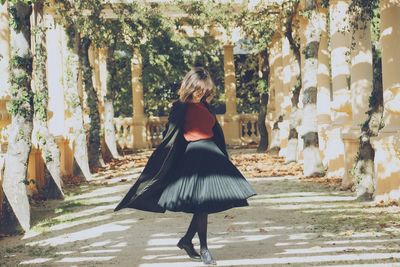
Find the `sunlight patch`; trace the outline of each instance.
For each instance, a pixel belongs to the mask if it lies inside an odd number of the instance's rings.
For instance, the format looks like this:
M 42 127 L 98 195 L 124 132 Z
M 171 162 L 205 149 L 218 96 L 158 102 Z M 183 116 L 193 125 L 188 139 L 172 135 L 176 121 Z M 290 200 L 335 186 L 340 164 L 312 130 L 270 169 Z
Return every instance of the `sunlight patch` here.
M 58 261 L 56 262 L 63 263 L 76 263 L 83 262 L 100 261 L 108 261 L 116 257 L 114 256 L 109 256 L 107 257 L 75 257 L 65 258 Z
M 324 262 L 347 261 L 375 260 L 380 260 L 396 258 L 394 259 L 400 259 L 400 253 L 369 253 L 367 254 L 354 254 L 332 255 L 310 256 L 299 257 L 277 258 L 248 259 L 228 260 L 223 260 L 217 261 L 218 266 L 234 266 L 257 265 L 274 265 L 279 264 L 281 265 L 286 264 L 313 263 Z M 166 263 L 165 262 L 161 263 L 156 263 L 140 264 L 139 267 L 175 267 L 177 266 L 182 267 L 203 266 L 202 264 L 193 262 L 170 262 Z
M 63 234 L 57 237 L 52 238 L 45 240 L 37 241 L 28 243 L 27 245 L 51 246 L 55 246 L 73 242 L 92 239 L 92 238 L 96 238 L 108 233 L 125 231 L 132 227 L 130 226 L 123 226 L 118 223 L 127 223 L 124 221 L 117 222 L 103 225 L 102 225 L 72 233 Z
M 36 259 L 24 261 L 20 263 L 21 265 L 32 264 L 38 264 L 47 262 L 53 259 L 51 258 L 38 258 Z

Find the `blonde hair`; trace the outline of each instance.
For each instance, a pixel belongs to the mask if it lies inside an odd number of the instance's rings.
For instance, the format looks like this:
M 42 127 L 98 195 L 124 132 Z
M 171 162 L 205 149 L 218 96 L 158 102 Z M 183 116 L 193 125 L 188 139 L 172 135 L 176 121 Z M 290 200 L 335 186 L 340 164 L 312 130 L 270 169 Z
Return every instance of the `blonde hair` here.
M 178 91 L 179 99 L 182 103 L 193 99 L 193 94 L 197 91 L 201 91 L 202 95 L 202 101 L 205 100 L 209 103 L 214 95 L 214 84 L 208 71 L 201 67 L 195 67 L 186 74 L 183 80 L 180 88 Z

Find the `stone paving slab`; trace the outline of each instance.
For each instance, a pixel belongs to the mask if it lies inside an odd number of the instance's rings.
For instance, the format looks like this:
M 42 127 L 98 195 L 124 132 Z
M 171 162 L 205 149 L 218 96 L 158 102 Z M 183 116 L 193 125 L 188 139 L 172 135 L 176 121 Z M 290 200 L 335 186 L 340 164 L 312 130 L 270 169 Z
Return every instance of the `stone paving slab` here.
M 372 203 L 355 202 L 351 192 L 332 191 L 329 187 L 317 184 L 300 182 L 297 177 L 266 177 L 249 179 L 258 194 L 249 201 L 250 207 L 238 208 L 209 216 L 209 247 L 220 266 L 400 266 L 400 215 L 398 207 L 377 207 Z M 106 185 L 101 183 L 83 186 L 70 190 L 64 203 L 55 201 L 47 204 L 35 213 L 44 215 L 46 210 L 53 212 L 47 215 L 50 219 L 38 222 L 31 232 L 22 237 L 11 237 L 0 240 L 0 266 L 105 266 L 138 266 L 142 267 L 195 266 L 202 266 L 201 263 L 190 261 L 183 252 L 176 247 L 179 238 L 183 235 L 190 220 L 190 214 L 168 212 L 164 214 L 158 214 L 132 210 L 123 210 L 114 214 L 113 208 L 137 177 L 137 172 L 131 172 L 124 182 L 112 181 Z M 198 241 L 195 237 L 195 247 L 198 247 Z

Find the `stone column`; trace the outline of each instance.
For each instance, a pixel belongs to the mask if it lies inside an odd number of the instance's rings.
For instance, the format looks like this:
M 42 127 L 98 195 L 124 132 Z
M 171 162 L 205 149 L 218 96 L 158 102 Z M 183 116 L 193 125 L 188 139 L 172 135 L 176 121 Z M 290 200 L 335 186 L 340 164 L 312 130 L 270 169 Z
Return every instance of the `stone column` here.
M 281 113 L 283 117 L 283 121 L 279 123 L 280 135 L 280 150 L 279 155 L 286 158 L 289 134 L 289 120 L 292 110 L 291 96 L 292 82 L 292 67 L 293 53 L 292 53 L 289 41 L 286 36 L 282 36 L 279 47 L 281 52 L 281 66 L 282 71 L 281 75 L 282 93 L 282 102 L 280 103 L 280 107 Z
M 133 108 L 133 149 L 144 149 L 149 147 L 149 144 L 147 140 L 146 128 L 147 120 L 144 113 L 144 99 L 143 95 L 142 72 L 142 58 L 140 52 L 138 48 L 133 48 L 133 56 L 131 64 L 132 78 L 132 86 Z
M 375 174 L 376 182 L 375 201 L 381 201 L 400 200 L 400 103 L 400 76 L 398 72 L 400 68 L 400 54 L 398 50 L 398 45 L 400 41 L 400 26 L 399 22 L 400 12 L 400 2 L 392 0 L 380 0 L 381 18 L 381 38 L 382 60 L 383 95 L 384 101 L 384 119 L 385 127 L 382 129 L 377 138 L 372 139 L 373 146 L 375 150 Z
M 101 119 L 103 124 L 102 127 L 103 137 L 102 143 L 103 157 L 109 157 L 118 158 L 119 156 L 117 149 L 115 130 L 113 121 L 114 119 L 114 115 L 113 98 L 109 95 L 108 82 L 108 75 L 109 77 L 107 62 L 109 55 L 108 48 L 100 48 L 98 51 L 99 70 L 100 88 L 99 94 L 101 97 L 102 108 Z
M 9 20 L 8 22 L 9 17 L 7 9 L 8 6 L 6 2 L 5 4 L 0 4 L 0 71 L 1 75 L 0 82 L 0 130 L 2 129 L 11 123 L 11 119 L 8 113 L 6 108 L 6 104 L 9 98 L 9 72 L 10 50 L 10 37 Z
M 49 98 L 49 103 L 48 108 L 49 116 L 48 125 L 50 133 L 57 138 L 58 137 L 62 137 L 66 135 L 65 123 L 66 119 L 64 109 L 65 111 L 64 103 L 65 101 L 63 91 L 63 60 L 61 39 L 62 35 L 61 31 L 64 30 L 60 27 L 57 27 L 53 18 L 49 15 L 46 16 L 46 21 L 48 28 L 46 33 L 47 63 L 47 74 Z
M 228 145 L 240 145 L 241 141 L 240 139 L 239 118 L 237 111 L 236 90 L 236 85 L 235 70 L 233 48 L 235 47 L 231 44 L 225 44 L 224 47 L 224 78 L 225 88 L 226 108 L 226 112 L 224 115 L 223 127 L 226 141 Z
M 6 108 L 6 104 L 8 96 L 9 84 L 8 82 L 9 78 L 9 71 L 10 49 L 10 41 L 9 18 L 7 9 L 8 7 L 7 3 L 3 4 L 0 4 L 0 71 L 1 75 L 0 82 L 0 130 L 7 126 L 11 121 Z M 0 219 L 2 215 L 2 210 L 4 195 L 2 187 L 2 182 L 3 176 L 0 172 Z M 7 148 L 7 144 L 1 143 L 0 146 L 0 150 L 1 154 L 5 153 Z M 4 166 L 4 161 L 5 157 L 0 156 L 0 166 L 2 170 Z M 2 141 L 6 138 L 2 137 Z
M 47 27 L 46 38 L 47 60 L 47 74 L 49 98 L 48 113 L 49 114 L 48 125 L 50 133 L 54 136 L 60 151 L 60 161 L 61 175 L 64 177 L 69 177 L 73 175 L 73 153 L 71 149 L 68 145 L 68 139 L 66 108 L 65 104 L 67 100 L 64 94 L 64 77 L 65 73 L 64 54 L 63 42 L 64 28 L 54 22 L 54 13 L 45 15 Z
M 269 99 L 267 109 L 268 114 L 267 115 L 266 121 L 267 127 L 269 130 L 268 135 L 269 145 L 269 149 L 274 147 L 273 146 L 273 142 L 272 140 L 274 135 L 273 132 L 274 121 L 276 117 L 276 112 L 275 97 L 274 82 L 273 67 L 270 63 L 269 87 Z M 269 62 L 272 62 L 270 61 L 272 57 L 270 55 L 269 57 Z
M 344 143 L 341 136 L 342 130 L 351 126 L 351 102 L 350 79 L 350 58 L 349 58 L 351 42 L 351 35 L 349 31 L 350 26 L 347 12 L 350 0 L 330 0 L 330 19 L 331 53 L 332 86 L 333 98 L 331 105 L 332 124 L 328 131 L 328 137 L 326 155 L 328 158 L 328 167 L 327 176 L 332 177 L 343 178 L 345 173 L 344 147 Z
M 302 163 L 304 159 L 304 155 L 303 153 L 304 147 L 304 143 L 303 138 L 300 137 L 304 134 L 303 133 L 302 121 L 304 118 L 303 114 L 304 110 L 304 107 L 302 99 L 303 99 L 303 95 L 305 86 L 304 80 L 302 77 L 301 86 L 302 84 L 302 88 L 300 91 L 298 107 L 299 118 L 299 122 L 300 124 L 298 128 L 298 133 L 299 137 L 298 142 L 298 151 L 297 156 L 298 162 Z M 300 37 L 300 51 L 304 51 L 307 41 L 307 39 L 305 35 L 305 31 L 307 27 L 308 22 L 306 18 L 304 16 L 300 16 L 299 19 L 300 25 L 300 29 L 299 33 Z M 301 60 L 300 69 L 302 76 L 305 74 L 305 58 L 306 60 L 304 53 L 300 53 Z
M 283 70 L 282 65 L 282 59 L 281 40 L 279 36 L 274 36 L 274 40 L 270 49 L 270 57 L 269 61 L 270 65 L 270 71 L 271 81 L 270 88 L 272 88 L 273 100 L 274 112 L 273 112 L 271 129 L 272 128 L 271 144 L 270 147 L 271 151 L 276 152 L 280 151 L 281 141 L 279 126 L 279 118 L 282 114 L 281 108 L 281 104 L 283 101 L 283 89 L 282 74 Z
M 7 9 L 8 6 L 6 2 L 5 4 L 0 4 L 0 71 L 1 75 L 0 84 L 0 99 L 4 99 L 8 94 L 9 86 L 8 82 L 9 78 L 9 72 L 10 50 L 10 37 L 9 20 L 8 22 L 9 17 Z M 0 125 L 1 128 L 4 125 Z
M 327 143 L 327 130 L 331 124 L 331 112 L 330 108 L 331 96 L 331 91 L 330 60 L 330 56 L 328 48 L 328 31 L 327 26 L 328 25 L 324 24 L 319 48 L 318 57 L 318 78 L 317 107 L 318 134 L 319 138 L 319 147 L 321 154 L 322 161 L 325 167 L 328 164 L 326 155 Z
M 343 188 L 348 188 L 354 184 L 354 178 L 349 174 L 352 168 L 359 148 L 359 138 L 361 134 L 361 129 L 360 125 L 364 123 L 367 119 L 367 112 L 369 108 L 369 97 L 371 96 L 373 85 L 373 73 L 372 48 L 370 22 L 363 22 L 367 24 L 361 25 L 361 21 L 359 26 L 360 30 L 355 30 L 353 37 L 355 41 L 355 45 L 351 55 L 351 92 L 352 114 L 352 124 L 350 129 L 346 129 L 342 132 L 342 136 L 345 147 L 345 171 L 342 183 Z

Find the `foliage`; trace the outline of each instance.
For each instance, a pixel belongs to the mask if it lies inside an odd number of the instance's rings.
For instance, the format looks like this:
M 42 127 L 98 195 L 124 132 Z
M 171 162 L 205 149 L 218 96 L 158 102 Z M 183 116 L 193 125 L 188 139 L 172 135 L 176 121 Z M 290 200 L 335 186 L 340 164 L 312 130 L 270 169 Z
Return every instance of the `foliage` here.
M 236 11 L 242 8 L 242 6 L 238 4 L 235 5 L 233 0 L 224 1 L 210 0 L 202 1 L 204 0 L 177 0 L 176 2 L 179 8 L 183 10 L 188 15 L 184 18 L 177 22 L 177 25 L 190 25 L 195 28 L 213 34 L 213 31 L 219 31 L 218 28 L 222 28 L 225 32 L 229 42 L 234 29 L 237 25 L 236 22 L 239 16 L 239 12 Z
M 237 104 L 237 108 L 239 113 L 258 113 L 258 107 L 253 103 L 257 103 L 260 96 L 260 92 L 266 87 L 265 80 L 259 80 L 257 76 L 258 67 L 258 63 L 257 58 L 254 54 L 246 54 L 242 55 L 235 55 L 236 86 Z
M 34 28 L 32 32 L 35 36 L 35 45 L 34 66 L 35 64 L 34 75 L 35 79 L 34 80 L 35 87 L 34 96 L 34 109 L 35 117 L 43 122 L 47 122 L 48 91 L 47 84 L 46 72 L 47 56 L 47 52 L 45 46 L 45 34 L 46 28 L 41 24 Z
M 364 24 L 366 23 L 358 23 L 361 22 L 372 21 L 372 20 L 377 17 L 375 16 L 375 12 L 379 7 L 379 0 L 373 0 L 369 1 L 361 0 L 352 0 L 349 6 L 348 12 L 352 17 L 352 29 L 364 29 L 366 25 Z
M 21 53 L 13 53 L 10 62 L 10 89 L 11 99 L 7 106 L 9 113 L 13 116 L 21 116 L 29 121 L 32 121 L 33 111 L 33 94 L 31 89 L 32 57 L 28 49 L 28 54 L 20 56 Z M 18 14 L 16 5 L 12 5 L 9 7 L 10 19 L 10 26 L 13 30 L 26 36 L 28 44 L 30 40 L 28 36 L 30 33 L 30 23 L 29 18 L 32 10 L 30 6 L 26 5 L 23 7 L 28 10 L 24 13 Z
M 271 44 L 273 35 L 278 29 L 279 25 L 279 15 L 278 10 L 266 5 L 260 4 L 252 10 L 243 10 L 240 14 L 238 21 L 242 31 L 249 40 L 251 40 L 251 45 L 254 53 L 259 53 L 264 50 L 268 48 Z
M 351 18 L 348 32 L 351 28 L 351 32 L 353 33 L 358 30 L 365 30 L 370 22 L 372 25 L 372 38 L 376 41 L 375 44 L 377 44 L 377 40 L 379 40 L 380 32 L 379 26 L 380 22 L 380 18 L 379 1 L 377 0 L 366 1 L 360 0 L 353 0 L 350 4 L 347 12 Z M 353 35 L 352 42 L 352 48 L 356 47 L 355 46 L 355 41 Z
M 133 47 L 125 42 L 131 43 L 140 42 L 135 45 L 140 48 L 143 62 L 143 74 L 142 78 L 144 93 L 145 113 L 152 115 L 166 115 L 172 100 L 177 98 L 176 92 L 180 85 L 181 80 L 188 70 L 194 66 L 203 66 L 211 72 L 219 92 L 223 91 L 223 59 L 219 43 L 209 35 L 202 37 L 189 37 L 176 33 L 176 22 L 164 16 L 156 4 L 150 8 L 143 7 L 133 12 L 145 12 L 135 17 L 124 15 L 124 8 L 114 9 L 119 15 L 119 23 L 130 25 L 132 32 L 136 32 L 137 27 L 147 30 L 140 38 L 136 36 L 129 38 L 129 28 L 124 29 L 124 38 L 117 39 L 113 61 L 116 66 L 110 66 L 110 72 L 114 73 L 115 78 L 111 85 L 114 96 L 114 108 L 117 116 L 132 116 L 131 72 L 130 61 L 132 54 Z M 222 101 L 217 96 L 214 104 L 218 104 Z M 146 41 L 139 40 L 143 37 Z M 127 8 L 132 11 L 132 7 Z

